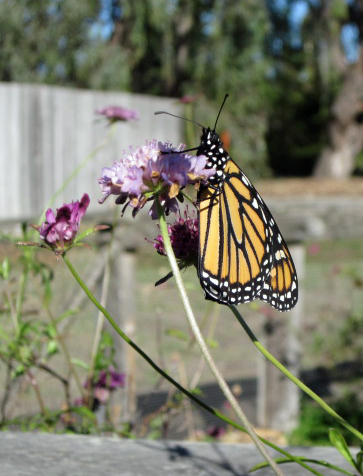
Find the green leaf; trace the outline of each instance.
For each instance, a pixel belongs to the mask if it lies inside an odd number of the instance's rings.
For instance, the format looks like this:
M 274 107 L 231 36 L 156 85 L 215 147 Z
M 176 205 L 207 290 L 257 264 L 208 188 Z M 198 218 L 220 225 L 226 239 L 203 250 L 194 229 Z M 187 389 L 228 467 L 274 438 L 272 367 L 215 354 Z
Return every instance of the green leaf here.
M 354 459 L 351 454 L 347 444 L 344 438 L 340 432 L 335 429 L 331 428 L 330 430 L 329 428 L 329 438 L 331 443 L 352 466 L 356 468 L 356 463 Z
M 23 363 L 29 363 L 32 356 L 31 349 L 30 351 L 29 347 L 23 345 L 21 346 L 20 346 L 18 350 L 19 354 L 19 357 Z
M 35 330 L 36 326 L 33 326 L 30 320 L 26 322 L 22 322 L 20 325 L 19 332 L 19 336 L 20 338 L 24 338 L 29 331 Z
M 56 319 L 56 322 L 59 323 L 65 319 L 77 313 L 79 311 L 76 309 L 70 309 L 72 310 L 68 310 L 59 315 Z
M 167 335 L 178 339 L 180 340 L 187 341 L 189 340 L 189 335 L 183 331 L 178 329 L 167 329 L 166 332 Z
M 76 358 L 72 358 L 71 361 L 73 364 L 78 366 L 86 370 L 89 370 L 89 365 L 85 362 L 80 359 Z
M 84 406 L 79 406 L 81 407 L 72 407 L 71 410 L 72 412 L 84 417 L 86 417 L 92 421 L 94 422 L 96 421 L 96 417 L 95 415 L 91 410 Z
M 7 280 L 9 279 L 10 271 L 11 267 L 9 258 L 7 256 L 2 262 L 0 268 L 0 275 L 3 279 Z
M 362 474 L 363 470 L 363 452 L 362 450 L 358 452 L 356 456 L 356 467 L 360 474 Z
M 50 340 L 47 345 L 47 353 L 49 356 L 57 353 L 59 348 L 58 346 L 58 342 L 55 340 Z
M 114 341 L 112 335 L 108 332 L 103 330 L 101 338 L 100 347 L 104 350 L 108 348 L 113 348 L 114 346 Z
M 207 345 L 208 344 L 210 348 L 214 349 L 219 347 L 219 344 L 217 340 L 213 339 L 208 339 L 207 341 Z
M 57 331 L 54 325 L 53 324 L 49 324 L 45 327 L 44 331 L 45 335 L 46 335 L 52 339 L 55 339 L 57 336 Z
M 296 461 L 287 457 L 275 458 L 274 461 L 278 464 L 290 463 L 295 462 L 296 464 L 305 463 L 311 463 L 325 467 L 336 471 L 348 476 L 357 476 L 351 472 L 332 464 L 328 463 L 327 461 L 314 459 L 300 456 L 294 456 L 299 461 Z M 261 462 L 256 465 L 247 472 L 251 472 L 268 467 L 270 463 L 266 462 Z M 323 476 L 322 474 L 310 467 L 312 473 L 316 475 Z
M 0 337 L 6 341 L 8 342 L 12 340 L 11 339 L 8 334 L 4 331 L 2 327 L 0 325 Z
M 203 391 L 199 388 L 197 387 L 195 388 L 190 390 L 192 394 L 199 396 L 202 396 L 203 395 Z
M 98 225 L 89 229 L 88 229 L 82 233 L 79 234 L 74 241 L 74 244 L 80 244 L 81 241 L 86 237 L 99 231 L 109 229 L 107 228 L 111 228 L 107 225 Z
M 19 364 L 14 370 L 13 374 L 13 378 L 19 377 L 25 373 L 25 366 L 23 364 Z

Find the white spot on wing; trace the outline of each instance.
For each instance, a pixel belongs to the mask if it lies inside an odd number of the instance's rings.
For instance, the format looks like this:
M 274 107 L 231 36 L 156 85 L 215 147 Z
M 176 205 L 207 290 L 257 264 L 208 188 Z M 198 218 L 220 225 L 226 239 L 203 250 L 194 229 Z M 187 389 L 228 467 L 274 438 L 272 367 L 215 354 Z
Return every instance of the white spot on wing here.
M 277 260 L 279 260 L 283 258 L 286 258 L 286 255 L 284 251 L 282 250 L 278 250 L 275 254 L 276 261 Z

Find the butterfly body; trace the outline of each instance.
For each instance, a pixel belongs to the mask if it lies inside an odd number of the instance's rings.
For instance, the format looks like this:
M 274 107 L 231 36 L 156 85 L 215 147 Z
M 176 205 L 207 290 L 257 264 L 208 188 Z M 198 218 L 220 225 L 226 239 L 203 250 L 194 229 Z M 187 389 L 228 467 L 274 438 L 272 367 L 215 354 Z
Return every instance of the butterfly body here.
M 288 248 L 269 209 L 248 178 L 226 152 L 217 133 L 209 128 L 203 128 L 200 146 L 197 151 L 197 155 L 204 155 L 208 158 L 206 168 L 215 168 L 215 173 L 200 188 L 198 193 L 199 219 L 199 243 L 198 274 L 207 299 L 229 305 L 241 304 L 256 299 L 264 300 L 280 311 L 289 310 L 295 306 L 298 298 L 298 291 L 296 271 Z

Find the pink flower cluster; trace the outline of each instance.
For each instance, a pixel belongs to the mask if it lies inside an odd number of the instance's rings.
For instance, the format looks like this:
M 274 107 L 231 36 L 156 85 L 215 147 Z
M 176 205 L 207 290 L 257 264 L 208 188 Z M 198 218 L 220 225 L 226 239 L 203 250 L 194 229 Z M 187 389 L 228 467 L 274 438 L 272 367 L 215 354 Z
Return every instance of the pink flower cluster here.
M 95 112 L 100 115 L 104 116 L 110 123 L 121 121 L 125 122 L 126 121 L 135 120 L 139 119 L 139 115 L 137 111 L 118 106 L 109 106 L 104 108 L 98 109 Z

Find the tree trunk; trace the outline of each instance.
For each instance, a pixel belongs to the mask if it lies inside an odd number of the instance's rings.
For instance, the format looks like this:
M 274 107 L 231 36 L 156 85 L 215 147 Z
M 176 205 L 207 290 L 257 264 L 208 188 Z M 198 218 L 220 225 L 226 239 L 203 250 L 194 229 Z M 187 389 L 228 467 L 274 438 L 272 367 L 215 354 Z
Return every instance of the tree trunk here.
M 354 169 L 356 155 L 363 150 L 363 53 L 362 48 L 357 62 L 348 67 L 343 82 L 342 86 L 332 106 L 332 117 L 328 126 L 328 143 L 323 150 L 313 172 L 314 176 L 319 177 L 326 177 L 345 178 L 350 176 Z

